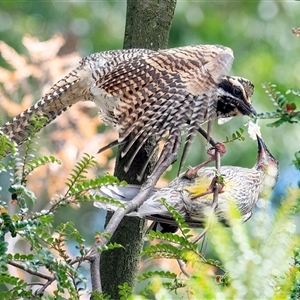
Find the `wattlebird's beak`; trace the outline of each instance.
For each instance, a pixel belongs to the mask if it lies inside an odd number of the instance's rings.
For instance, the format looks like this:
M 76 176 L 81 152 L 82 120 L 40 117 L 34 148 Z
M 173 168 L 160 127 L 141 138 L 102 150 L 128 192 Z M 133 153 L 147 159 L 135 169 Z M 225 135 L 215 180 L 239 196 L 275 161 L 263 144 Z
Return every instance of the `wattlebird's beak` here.
M 258 161 L 260 162 L 269 161 L 274 161 L 274 163 L 278 164 L 277 160 L 274 157 L 270 152 L 267 147 L 262 138 L 257 135 L 256 134 L 258 146 Z
M 253 104 L 247 103 L 243 103 L 243 108 L 242 106 L 241 110 L 244 115 L 251 115 L 256 116 L 257 114 L 257 113 L 255 109 L 252 105 Z
M 253 106 L 251 104 L 250 106 L 249 113 L 250 111 L 249 115 L 253 114 L 251 115 L 255 116 L 257 115 L 257 113 Z
M 269 152 L 266 145 L 262 139 L 262 138 L 257 135 L 256 135 L 258 146 L 258 151 L 259 159 L 262 159 L 266 157 L 269 153 Z

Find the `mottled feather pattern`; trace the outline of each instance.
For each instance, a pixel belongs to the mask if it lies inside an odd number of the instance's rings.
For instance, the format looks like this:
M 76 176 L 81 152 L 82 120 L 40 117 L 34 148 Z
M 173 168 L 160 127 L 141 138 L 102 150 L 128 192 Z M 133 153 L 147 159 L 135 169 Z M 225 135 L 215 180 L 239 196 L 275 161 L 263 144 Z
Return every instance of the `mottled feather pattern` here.
M 242 222 L 247 221 L 251 216 L 254 207 L 259 198 L 265 198 L 267 200 L 277 181 L 279 172 L 278 162 L 269 151 L 261 138 L 257 137 L 258 145 L 258 154 L 256 163 L 253 168 L 244 168 L 236 166 L 222 166 L 219 171 L 224 180 L 224 186 L 218 194 L 218 204 L 215 212 L 221 221 L 227 224 L 231 202 L 235 204 L 240 213 Z M 216 169 L 212 167 L 204 167 L 199 169 L 195 178 L 187 178 L 184 173 L 179 176 L 170 183 L 166 188 L 154 189 L 149 197 L 138 210 L 128 215 L 136 216 L 173 225 L 177 224 L 161 201 L 164 197 L 167 203 L 173 206 L 182 216 L 189 225 L 193 227 L 201 227 L 205 218 L 205 211 L 211 211 L 213 200 L 213 192 L 206 193 L 216 175 Z M 139 186 L 133 185 L 129 185 L 124 187 L 114 186 L 108 186 L 100 189 L 99 194 L 119 200 L 125 203 L 133 198 L 139 191 Z M 96 207 L 112 210 L 116 210 L 118 207 L 107 203 L 95 202 Z
M 53 86 L 47 94 L 33 106 L 1 127 L 0 131 L 6 134 L 18 144 L 22 144 L 30 133 L 30 118 L 34 115 L 46 116 L 49 123 L 75 103 L 79 101 L 94 101 L 99 109 L 101 118 L 106 124 L 114 126 L 119 134 L 118 143 L 125 143 L 122 153 L 124 157 L 135 143 L 139 150 L 150 136 L 155 136 L 156 145 L 164 135 L 169 136 L 163 150 L 166 156 L 172 150 L 174 140 L 171 136 L 181 139 L 180 128 L 186 124 L 190 125 L 187 135 L 185 153 L 195 131 L 204 123 L 214 118 L 248 114 L 253 111 L 250 100 L 245 91 L 243 99 L 232 98 L 228 92 L 226 98 L 222 96 L 224 92 L 220 85 L 221 81 L 228 81 L 228 86 L 238 84 L 242 90 L 251 85 L 245 78 L 243 82 L 226 75 L 230 69 L 233 59 L 232 49 L 218 45 L 196 45 L 156 51 L 144 49 L 115 50 L 96 53 L 86 57 L 81 60 L 78 67 Z M 137 152 L 136 151 L 125 168 L 129 168 Z M 243 108 L 244 102 L 247 107 Z

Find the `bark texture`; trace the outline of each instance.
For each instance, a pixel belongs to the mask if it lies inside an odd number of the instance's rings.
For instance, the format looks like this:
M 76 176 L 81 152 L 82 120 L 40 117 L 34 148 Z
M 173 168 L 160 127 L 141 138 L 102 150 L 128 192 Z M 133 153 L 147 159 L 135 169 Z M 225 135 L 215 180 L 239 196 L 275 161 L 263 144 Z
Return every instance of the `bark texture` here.
M 139 218 L 125 217 L 112 237 L 111 242 L 116 242 L 124 246 L 125 249 L 104 252 L 101 256 L 100 271 L 103 292 L 109 295 L 114 299 L 119 299 L 118 290 L 118 285 L 122 284 L 126 282 L 134 288 L 140 260 L 140 254 L 143 244 L 143 236 L 145 228 L 145 221 Z M 127 10 L 124 43 L 124 48 L 145 48 L 154 50 L 167 48 L 170 28 L 176 5 L 176 1 L 172 0 L 127 0 Z M 130 153 L 124 158 L 117 157 L 115 169 L 115 176 L 130 183 L 143 183 L 146 177 L 150 174 L 155 162 L 156 157 L 155 155 L 146 171 L 142 182 L 137 182 L 137 175 L 140 171 L 143 163 L 153 151 L 153 145 L 150 138 L 146 144 L 140 151 L 127 174 L 124 170 L 125 159 L 130 157 Z M 107 221 L 111 218 L 110 212 L 107 217 Z M 134 149 L 130 151 L 133 153 Z

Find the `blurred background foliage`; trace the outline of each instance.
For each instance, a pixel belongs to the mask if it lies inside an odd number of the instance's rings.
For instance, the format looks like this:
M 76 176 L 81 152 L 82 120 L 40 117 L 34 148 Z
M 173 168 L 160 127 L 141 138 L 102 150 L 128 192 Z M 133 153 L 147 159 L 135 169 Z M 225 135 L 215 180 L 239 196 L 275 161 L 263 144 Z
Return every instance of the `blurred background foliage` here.
M 1 85 L 0 104 L 3 122 L 19 113 L 41 97 L 51 85 L 61 78 L 79 61 L 80 57 L 99 51 L 122 48 L 125 24 L 126 1 L 25 1 L 1 1 L 0 6 L 0 80 Z M 298 2 L 284 1 L 223 1 L 178 1 L 169 40 L 169 47 L 174 47 L 195 44 L 222 44 L 234 49 L 235 60 L 230 74 L 245 77 L 251 80 L 255 86 L 255 92 L 252 100 L 258 112 L 275 110 L 262 87 L 263 83 L 273 82 L 282 93 L 291 88 L 299 90 L 300 74 L 300 39 L 292 33 L 292 28 L 300 25 L 300 11 Z M 39 202 L 35 205 L 34 210 L 39 210 L 46 206 L 50 198 L 65 188 L 64 183 L 71 169 L 85 151 L 95 156 L 98 149 L 117 136 L 114 131 L 103 126 L 93 105 L 89 103 L 81 103 L 72 108 L 54 123 L 42 131 L 37 147 L 42 154 L 54 154 L 62 160 L 62 166 L 50 166 L 39 169 L 28 184 L 38 196 Z M 273 120 L 261 120 L 260 124 L 263 137 L 271 152 L 280 161 L 281 175 L 273 198 L 276 207 L 284 193 L 287 185 L 296 185 L 300 178 L 299 173 L 291 164 L 294 158 L 294 153 L 300 150 L 300 138 L 298 125 L 285 123 L 279 128 L 266 127 Z M 104 222 L 104 213 L 94 209 L 90 203 L 81 208 L 72 210 L 68 207 L 58 216 L 58 221 L 74 219 L 77 228 L 83 233 L 88 242 L 93 242 L 93 230 L 101 230 Z M 235 141 L 227 146 L 227 153 L 222 160 L 222 164 L 251 167 L 255 163 L 257 148 L 256 143 L 245 133 L 246 138 L 244 142 Z M 244 125 L 247 118 L 237 118 L 221 126 L 216 123 L 213 130 L 213 137 L 221 141 Z M 202 138 L 197 136 L 190 151 L 186 165 L 194 165 L 206 159 L 205 149 L 206 145 Z M 99 166 L 98 173 L 113 172 L 115 149 L 96 156 Z M 162 185 L 175 177 L 177 170 L 176 164 L 159 184 Z M 1 193 L 1 198 L 9 201 L 9 195 L 5 187 Z M 288 99 L 300 106 L 299 99 L 290 94 Z M 1 186 L 8 184 L 6 177 L 1 173 Z M 48 44 L 39 43 L 38 38 L 41 42 L 51 40 Z M 169 262 L 167 268 L 173 268 Z

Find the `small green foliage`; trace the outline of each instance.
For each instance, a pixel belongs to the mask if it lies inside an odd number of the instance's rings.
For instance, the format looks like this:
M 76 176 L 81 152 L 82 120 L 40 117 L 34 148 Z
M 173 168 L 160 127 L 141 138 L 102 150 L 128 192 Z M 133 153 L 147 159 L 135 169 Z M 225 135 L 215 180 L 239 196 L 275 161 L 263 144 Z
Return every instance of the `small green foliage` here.
M 1 225 L 0 238 L 4 238 L 5 234 L 9 232 L 14 238 L 16 235 L 16 229 L 14 224 L 9 214 L 3 210 L 2 210 L 0 219 L 1 221 Z
M 244 141 L 245 139 L 244 134 L 243 136 L 244 130 L 241 126 L 239 129 L 239 130 L 234 133 L 233 132 L 230 139 L 227 135 L 225 141 L 222 143 L 228 143 L 232 142 L 236 140 L 240 141 Z
M 155 258 L 182 259 L 184 258 L 183 254 L 177 247 L 170 244 L 156 244 L 158 245 L 153 245 L 145 247 L 144 252 L 143 250 L 142 255 L 147 255 L 150 257 Z
M 98 291 L 93 291 L 90 293 L 91 297 L 90 299 L 93 300 L 112 300 L 111 296 L 108 295 L 104 293 L 102 293 Z
M 0 132 L 0 160 L 2 160 L 7 154 L 11 152 L 14 153 L 16 150 L 15 144 L 5 135 Z M 4 165 L 1 164 L 0 167 L 0 169 L 2 169 Z
M 25 177 L 34 170 L 39 167 L 48 163 L 54 163 L 61 164 L 61 161 L 54 157 L 55 156 L 49 155 L 51 156 L 46 156 L 35 159 L 27 163 L 26 167 L 24 170 L 23 174 Z
M 7 284 L 12 288 L 8 291 L 0 292 L 0 298 L 4 300 L 5 299 L 9 300 L 12 299 L 34 299 L 34 295 L 33 295 L 31 290 L 27 291 L 27 283 L 21 279 L 17 277 L 11 276 L 7 274 L 1 274 L 0 279 L 0 285 L 3 284 Z
M 295 156 L 295 160 L 293 160 L 293 163 L 298 170 L 300 171 L 300 151 L 297 152 L 293 155 Z
M 132 294 L 132 289 L 127 282 L 122 283 L 124 284 L 118 286 L 119 292 L 118 292 L 120 296 L 120 300 L 125 300 L 129 299 Z
M 38 200 L 32 191 L 27 188 L 27 178 L 36 169 L 43 165 L 50 163 L 61 163 L 53 156 L 34 157 L 32 153 L 33 149 L 33 136 L 44 123 L 34 117 L 30 125 L 31 135 L 26 143 L 23 157 L 19 157 L 18 152 L 14 150 L 11 161 L 0 165 L 0 171 L 9 171 L 12 178 L 12 183 L 8 190 L 11 194 L 12 203 L 19 208 L 19 212 L 11 216 L 8 212 L 6 203 L 0 201 L 0 265 L 1 279 L 4 284 L 11 284 L 16 286 L 9 291 L 5 291 L 0 294 L 1 299 L 23 298 L 28 299 L 40 299 L 40 295 L 44 293 L 50 283 L 56 281 L 57 289 L 53 292 L 53 296 L 49 295 L 44 299 L 66 299 L 65 294 L 70 299 L 80 299 L 81 292 L 87 289 L 86 279 L 83 275 L 83 263 L 89 260 L 89 256 L 92 252 L 94 245 L 88 246 L 80 232 L 76 228 L 73 222 L 65 222 L 54 226 L 55 215 L 61 207 L 85 201 L 111 201 L 94 193 L 106 184 L 125 184 L 112 176 L 107 175 L 102 178 L 88 179 L 86 175 L 88 170 L 96 166 L 95 158 L 87 154 L 77 163 L 67 182 L 68 189 L 65 194 L 54 199 L 49 209 L 36 212 L 31 212 L 29 204 L 36 204 Z M 9 264 L 39 277 L 39 274 L 46 274 L 47 279 L 37 296 L 30 294 L 26 281 L 19 281 L 15 278 L 7 274 Z M 30 247 L 30 253 L 24 253 L 20 252 L 14 253 L 9 252 L 8 244 L 4 240 L 8 232 L 12 238 L 18 238 Z M 96 249 L 100 251 L 105 251 L 123 247 L 116 243 L 109 243 Z M 9 147 L 9 140 L 4 136 L 0 136 L 0 143 Z M 68 250 L 71 244 L 76 251 L 76 258 L 72 257 Z M 100 233 L 95 245 L 103 238 L 108 239 L 110 235 Z M 123 291 L 124 297 L 130 292 L 124 287 Z M 109 299 L 104 296 L 99 294 L 97 299 Z M 117 201 L 112 201 L 116 205 L 124 206 Z M 4 155 L 7 150 L 3 149 Z
M 178 226 L 181 231 L 185 236 L 187 238 L 191 237 L 192 236 L 187 234 L 191 231 L 190 230 L 188 226 L 185 222 L 184 218 L 179 214 L 177 210 L 166 202 L 166 199 L 162 198 L 161 201 L 162 202 L 178 225 Z
M 178 278 L 176 277 L 178 276 L 174 273 L 167 271 L 149 271 L 151 272 L 146 272 L 138 276 L 138 280 L 141 281 L 153 278 L 153 277 L 158 276 L 161 278 L 174 279 Z
M 272 127 L 278 127 L 286 122 L 291 123 L 300 123 L 300 111 L 297 111 L 297 106 L 295 103 L 288 100 L 287 97 L 277 90 L 276 89 L 276 85 L 268 83 L 269 84 L 263 84 L 263 88 L 264 88 L 272 103 L 277 109 L 273 112 L 269 112 L 258 114 L 257 118 L 266 119 L 279 119 L 274 122 L 267 125 L 267 126 Z M 300 92 L 291 89 L 286 92 L 286 95 L 293 95 L 299 98 Z
M 123 250 L 124 248 L 125 247 L 120 244 L 116 243 L 107 243 L 109 244 L 99 247 L 97 247 L 97 251 L 100 252 L 111 250 L 118 249 L 122 248 Z
M 88 155 L 90 154 L 85 153 L 83 157 L 75 166 L 73 170 L 73 172 L 67 180 L 67 182 L 66 184 L 69 188 L 70 189 L 78 184 L 82 183 L 86 178 L 86 174 L 89 169 L 95 167 L 97 163 L 93 156 Z
M 290 281 L 292 285 L 291 290 L 291 295 L 290 299 L 291 299 L 295 300 L 300 298 L 300 249 L 299 247 L 295 247 L 294 249 L 293 262 L 291 267 L 289 277 L 290 275 Z

